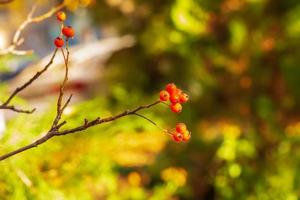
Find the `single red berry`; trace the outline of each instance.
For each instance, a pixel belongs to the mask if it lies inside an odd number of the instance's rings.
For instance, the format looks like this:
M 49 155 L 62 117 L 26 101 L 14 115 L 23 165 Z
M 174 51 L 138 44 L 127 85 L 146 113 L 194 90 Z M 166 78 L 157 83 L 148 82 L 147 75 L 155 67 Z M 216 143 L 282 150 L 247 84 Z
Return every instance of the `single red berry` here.
M 65 26 L 64 28 L 63 26 L 62 32 L 67 38 L 74 37 L 74 33 L 75 35 L 73 28 L 70 26 Z
M 169 100 L 170 96 L 168 92 L 164 90 L 163 89 L 160 93 L 160 99 L 161 101 L 165 101 Z
M 179 133 L 183 134 L 187 129 L 186 125 L 183 123 L 177 123 L 176 126 L 176 131 Z
M 58 21 L 62 21 L 61 22 L 66 20 L 66 13 L 62 11 L 60 11 L 56 13 L 56 17 Z
M 177 88 L 175 84 L 174 83 L 170 83 L 166 85 L 166 91 L 170 93 L 168 94 L 172 94 Z
M 172 136 L 174 141 L 179 142 L 183 140 L 183 138 L 182 134 L 178 133 L 174 133 Z
M 170 107 L 172 111 L 176 113 L 180 113 L 182 111 L 182 107 L 180 103 L 174 103 L 176 104 L 171 104 Z
M 182 135 L 182 140 L 184 141 L 188 141 L 191 137 L 191 133 L 187 130 L 185 130 Z
M 180 95 L 179 102 L 181 103 L 185 103 L 189 100 L 189 96 L 187 94 L 183 93 Z
M 177 93 L 172 93 L 170 96 L 170 102 L 174 104 L 179 102 L 180 97 L 179 96 Z
M 58 37 L 54 40 L 54 43 L 57 48 L 61 48 L 64 44 L 64 40 L 62 38 Z
M 175 93 L 180 96 L 183 92 L 182 91 L 182 90 L 177 88 L 174 92 Z

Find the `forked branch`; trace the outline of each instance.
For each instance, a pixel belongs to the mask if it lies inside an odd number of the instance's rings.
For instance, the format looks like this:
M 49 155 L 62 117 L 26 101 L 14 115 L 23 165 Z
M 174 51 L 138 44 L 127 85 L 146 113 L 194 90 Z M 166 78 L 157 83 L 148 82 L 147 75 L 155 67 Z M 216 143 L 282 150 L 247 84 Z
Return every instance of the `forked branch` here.
M 24 42 L 24 38 L 21 38 L 22 31 L 30 24 L 33 23 L 37 23 L 42 21 L 50 17 L 59 10 L 61 9 L 66 5 L 64 3 L 52 8 L 52 9 L 45 13 L 39 16 L 35 17 L 33 17 L 34 13 L 36 9 L 36 6 L 33 6 L 26 19 L 18 28 L 14 35 L 13 40 L 10 46 L 5 49 L 0 49 L 0 56 L 6 54 L 23 55 L 28 53 L 32 51 L 15 50 L 19 46 Z M 17 108 L 16 106 L 10 104 L 13 98 L 19 93 L 30 85 L 44 73 L 50 66 L 52 64 L 55 57 L 58 49 L 56 48 L 48 64 L 44 66 L 44 68 L 40 71 L 39 71 L 31 78 L 21 86 L 15 89 L 14 91 L 7 99 L 4 103 L 0 104 L 0 109 L 12 110 L 12 111 L 21 113 L 25 113 L 29 114 L 34 112 L 36 108 L 29 110 Z
M 66 55 L 63 48 L 60 48 L 65 62 L 65 73 L 64 78 L 60 87 L 59 94 L 57 102 L 57 110 L 56 115 L 49 131 L 42 137 L 30 144 L 13 151 L 4 155 L 0 156 L 0 161 L 4 160 L 10 157 L 37 146 L 44 143 L 49 140 L 55 136 L 61 136 L 76 133 L 87 129 L 100 124 L 110 122 L 126 116 L 132 115 L 136 115 L 144 118 L 148 120 L 149 119 L 137 113 L 138 111 L 149 108 L 156 105 L 162 101 L 156 101 L 150 104 L 138 107 L 132 110 L 127 110 L 117 115 L 109 117 L 103 118 L 102 119 L 98 117 L 90 122 L 86 118 L 83 124 L 76 127 L 61 131 L 60 129 L 63 125 L 67 123 L 66 121 L 60 122 L 63 113 L 65 109 L 71 101 L 72 95 L 69 96 L 65 103 L 62 102 L 64 95 L 64 89 L 68 79 L 69 71 L 68 65 L 69 61 L 69 55 L 70 53 L 68 47 L 68 39 L 66 39 Z M 6 106 L 14 96 L 20 91 L 27 86 L 33 81 L 50 66 L 55 56 L 58 49 L 58 47 L 54 52 L 54 53 L 50 61 L 42 71 L 37 73 L 37 75 L 21 87 L 16 89 L 16 90 L 8 99 L 5 103 Z M 155 126 L 156 124 L 150 120 Z
M 13 98 L 19 93 L 26 88 L 42 75 L 51 65 L 57 53 L 58 49 L 57 47 L 54 51 L 52 56 L 49 62 L 44 66 L 42 70 L 39 71 L 31 78 L 21 86 L 15 89 L 14 91 L 7 99 L 4 103 L 0 105 L 0 109 L 5 109 L 10 110 L 21 113 L 31 113 L 35 111 L 35 109 L 29 110 L 25 110 L 14 107 L 16 106 L 10 105 L 10 104 Z
M 33 6 L 31 10 L 24 21 L 19 26 L 14 34 L 13 39 L 11 43 L 8 47 L 4 49 L 0 49 L 0 56 L 3 55 L 9 54 L 20 55 L 24 55 L 28 54 L 32 52 L 32 50 L 17 50 L 16 48 L 20 46 L 24 42 L 24 38 L 21 38 L 21 35 L 24 29 L 29 25 L 33 23 L 38 23 L 50 17 L 59 10 L 63 8 L 66 5 L 63 3 L 53 8 L 52 9 L 45 13 L 39 16 L 33 17 L 34 13 L 36 9 L 36 6 Z
M 64 98 L 64 92 L 65 86 L 68 80 L 69 70 L 69 51 L 68 44 L 69 38 L 73 37 L 74 33 L 71 27 L 67 26 L 65 30 L 63 23 L 62 28 L 60 35 L 64 34 L 66 43 L 65 48 L 62 48 L 64 43 L 60 37 L 57 38 L 60 43 L 55 44 L 57 48 L 55 50 L 49 62 L 42 70 L 38 72 L 28 81 L 23 85 L 15 90 L 7 100 L 1 105 L 0 104 L 0 109 L 10 109 L 15 111 L 24 112 L 30 113 L 32 111 L 27 111 L 21 110 L 9 105 L 11 101 L 18 93 L 24 89 L 40 76 L 43 73 L 47 70 L 52 63 L 59 49 L 60 49 L 64 59 L 65 67 L 65 71 L 64 78 L 60 86 L 60 88 L 56 106 L 56 114 L 50 128 L 45 135 L 38 139 L 32 143 L 17 149 L 4 155 L 0 156 L 0 161 L 1 161 L 25 151 L 38 146 L 46 142 L 52 138 L 56 136 L 61 136 L 75 133 L 86 130 L 92 127 L 105 123 L 111 122 L 126 116 L 134 115 L 145 119 L 150 122 L 154 125 L 160 128 L 155 122 L 148 118 L 138 113 L 139 111 L 150 108 L 160 103 L 165 100 L 160 99 L 150 104 L 146 105 L 139 106 L 134 109 L 124 111 L 116 115 L 108 117 L 102 118 L 98 117 L 90 121 L 85 118 L 82 124 L 72 128 L 61 130 L 61 128 L 68 122 L 64 121 L 61 122 L 63 113 L 66 108 L 71 101 L 72 95 L 69 96 L 65 102 L 63 102 Z M 174 112 L 181 112 L 181 104 L 178 110 L 178 102 L 176 107 L 172 110 L 172 105 L 170 109 Z M 175 134 L 167 130 L 163 129 L 164 132 L 177 137 L 178 133 Z M 188 131 L 185 135 L 190 138 L 190 133 Z M 40 20 L 39 18 L 34 18 L 33 22 Z M 177 90 L 174 84 L 171 84 L 172 88 Z M 182 134 L 182 138 L 184 138 L 184 133 L 179 133 Z M 187 141 L 188 139 L 182 141 Z M 16 36 L 17 38 L 20 36 Z

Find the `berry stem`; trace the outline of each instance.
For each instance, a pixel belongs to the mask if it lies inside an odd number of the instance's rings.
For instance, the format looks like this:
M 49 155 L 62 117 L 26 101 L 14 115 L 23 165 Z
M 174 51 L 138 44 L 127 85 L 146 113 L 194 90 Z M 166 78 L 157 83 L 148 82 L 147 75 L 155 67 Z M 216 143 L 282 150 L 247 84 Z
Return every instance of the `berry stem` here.
M 67 59 L 65 53 L 64 54 L 64 49 L 62 48 L 60 48 L 63 56 L 65 65 L 67 65 Z
M 138 116 L 144 119 L 145 119 L 160 129 L 164 131 L 166 130 L 161 127 L 156 123 L 152 120 L 145 116 L 137 113 L 134 113 L 134 115 Z
M 161 127 L 156 123 L 152 120 L 145 116 L 137 113 L 134 113 L 134 115 L 138 116 L 144 119 L 145 119 L 160 129 L 164 132 L 168 134 L 172 135 L 172 133 L 166 129 L 165 129 Z
M 63 33 L 62 35 L 62 30 L 64 26 L 64 22 L 61 22 L 60 29 L 60 35 L 58 36 L 62 37 Z
M 56 126 L 59 122 L 63 113 L 63 112 L 67 105 L 70 101 L 72 97 L 72 94 L 67 101 L 63 107 L 62 104 L 62 98 L 63 100 L 65 86 L 68 80 L 68 76 L 69 70 L 68 66 L 69 58 L 68 41 L 67 39 L 66 41 L 66 47 L 67 55 L 64 54 L 64 50 L 61 48 L 62 53 L 64 58 L 65 64 L 65 72 L 64 79 L 60 87 L 60 90 L 57 102 L 57 113 L 53 123 L 52 128 Z
M 165 102 L 162 101 L 160 102 L 169 107 L 171 105 Z

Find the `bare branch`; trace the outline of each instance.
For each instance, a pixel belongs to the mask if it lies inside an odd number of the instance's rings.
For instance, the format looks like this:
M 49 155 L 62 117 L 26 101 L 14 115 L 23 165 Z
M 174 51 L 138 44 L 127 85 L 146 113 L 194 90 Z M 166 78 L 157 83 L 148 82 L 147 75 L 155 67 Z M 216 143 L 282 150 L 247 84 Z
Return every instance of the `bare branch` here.
M 66 121 L 60 122 L 63 113 L 66 108 L 71 101 L 72 95 L 69 96 L 65 103 L 62 103 L 64 95 L 65 86 L 68 80 L 69 70 L 68 64 L 69 62 L 69 55 L 70 53 L 68 47 L 68 39 L 67 37 L 65 51 L 66 49 L 66 55 L 63 49 L 61 47 L 61 51 L 64 58 L 65 66 L 65 71 L 64 78 L 61 84 L 57 101 L 56 115 L 48 132 L 43 136 L 32 143 L 22 147 L 9 153 L 0 156 L 0 161 L 4 160 L 10 157 L 38 146 L 44 143 L 49 140 L 55 136 L 61 136 L 76 133 L 90 128 L 99 124 L 111 122 L 123 117 L 131 115 L 135 115 L 143 118 L 147 120 L 158 127 L 159 127 L 156 123 L 146 117 L 142 115 L 137 113 L 137 112 L 141 110 L 150 108 L 162 102 L 159 100 L 147 105 L 143 105 L 131 110 L 127 110 L 118 114 L 114 116 L 103 118 L 98 117 L 91 121 L 90 121 L 85 118 L 83 124 L 73 128 L 71 128 L 61 131 L 60 128 L 67 123 Z M 36 73 L 32 78 L 23 85 L 15 90 L 10 97 L 6 100 L 2 106 L 7 108 L 9 107 L 14 109 L 11 110 L 18 110 L 12 106 L 7 105 L 10 103 L 14 96 L 24 89 L 40 76 L 41 74 L 45 72 L 52 63 L 59 48 L 56 48 L 49 62 L 41 71 Z M 27 18 L 32 20 L 31 16 L 32 16 L 34 12 L 34 7 Z M 18 34 L 16 37 L 17 44 L 20 40 Z
M 96 125 L 113 121 L 125 116 L 132 115 L 134 115 L 140 110 L 146 109 L 156 105 L 161 102 L 159 101 L 154 101 L 156 102 L 146 105 L 140 106 L 132 110 L 127 110 L 117 115 L 100 119 L 101 118 L 97 118 L 89 122 L 88 122 L 85 120 L 83 125 L 70 129 L 63 131 L 55 133 L 55 135 L 65 135 L 75 133 L 79 131 L 85 130 L 91 127 Z
M 16 48 L 20 46 L 24 41 L 24 39 L 20 37 L 23 31 L 29 24 L 36 23 L 40 22 L 50 17 L 55 13 L 64 7 L 66 5 L 63 3 L 53 8 L 52 9 L 45 13 L 39 16 L 35 17 L 33 17 L 33 15 L 36 9 L 36 6 L 33 6 L 33 7 L 27 16 L 26 20 L 22 22 L 14 34 L 12 43 L 11 44 L 11 45 L 4 49 L 0 49 L 0 56 L 3 55 L 9 54 L 20 55 L 25 55 L 33 52 L 31 51 L 33 50 L 16 50 Z
M 69 70 L 68 66 L 69 56 L 70 53 L 68 47 L 68 39 L 66 39 L 66 49 L 67 53 L 66 57 L 64 51 L 61 47 L 61 51 L 64 58 L 65 64 L 65 72 L 64 79 L 60 87 L 59 96 L 58 95 L 57 106 L 57 113 L 52 126 L 53 127 L 57 126 L 60 120 L 64 110 L 66 108 L 70 101 L 72 97 L 72 95 L 70 95 L 70 96 L 66 102 L 62 107 L 61 103 L 62 105 L 62 101 L 64 94 L 64 89 L 66 84 L 68 80 L 68 76 Z
M 30 114 L 32 113 L 37 109 L 35 108 L 31 110 L 27 110 L 16 108 L 15 106 L 5 105 L 0 105 L 0 109 L 5 109 L 3 110 L 7 109 L 5 110 L 11 110 L 19 113 L 23 113 Z
M 13 106 L 11 106 L 9 105 L 12 99 L 20 92 L 26 88 L 42 75 L 51 65 L 52 64 L 55 57 L 58 49 L 56 48 L 54 51 L 52 56 L 50 60 L 44 67 L 41 71 L 39 71 L 30 79 L 21 86 L 15 89 L 14 91 L 3 104 L 0 105 L 0 109 L 5 109 L 12 110 L 17 112 L 26 113 L 31 113 L 36 109 L 30 110 L 32 111 L 17 109 Z
M 4 160 L 12 156 L 27 150 L 37 146 L 45 142 L 54 136 L 54 135 L 48 132 L 45 136 L 41 138 L 30 144 L 16 150 L 6 154 L 2 156 L 0 156 L 0 161 Z

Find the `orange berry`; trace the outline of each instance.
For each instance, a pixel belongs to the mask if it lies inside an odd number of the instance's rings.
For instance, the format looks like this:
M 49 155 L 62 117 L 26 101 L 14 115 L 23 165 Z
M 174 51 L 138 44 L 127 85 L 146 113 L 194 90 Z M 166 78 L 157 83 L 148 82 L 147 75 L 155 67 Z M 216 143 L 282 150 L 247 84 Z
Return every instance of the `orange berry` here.
M 168 92 L 164 90 L 163 89 L 160 93 L 160 99 L 161 101 L 165 101 L 169 100 L 170 96 Z
M 180 113 L 182 111 L 182 107 L 180 103 L 174 103 L 176 104 L 171 104 L 170 107 L 172 111 L 176 113 Z
M 182 90 L 177 88 L 174 92 L 175 93 L 180 96 L 183 92 L 182 91 Z
M 172 136 L 174 141 L 179 142 L 183 140 L 183 138 L 182 134 L 178 133 L 174 133 Z
M 174 103 L 178 103 L 180 98 L 179 95 L 173 92 L 170 96 L 170 102 L 174 104 Z
M 54 43 L 57 48 L 61 48 L 64 44 L 64 40 L 62 38 L 58 37 L 54 40 Z
M 183 93 L 182 93 L 179 98 L 179 102 L 181 103 L 185 103 L 189 100 L 189 96 L 187 94 Z
M 172 94 L 177 88 L 175 84 L 174 83 L 170 83 L 166 85 L 166 91 L 170 93 L 168 94 Z
M 183 123 L 177 123 L 176 126 L 176 131 L 179 133 L 183 134 L 187 129 L 186 125 Z
M 65 26 L 67 27 L 63 27 L 62 32 L 67 38 L 74 37 L 74 33 L 75 35 L 73 28 L 70 26 Z
M 191 137 L 191 133 L 187 130 L 185 130 L 182 135 L 182 140 L 184 141 L 188 141 Z
M 65 21 L 66 20 L 66 16 L 65 12 L 61 11 L 60 11 L 56 13 L 56 17 L 58 21 Z

